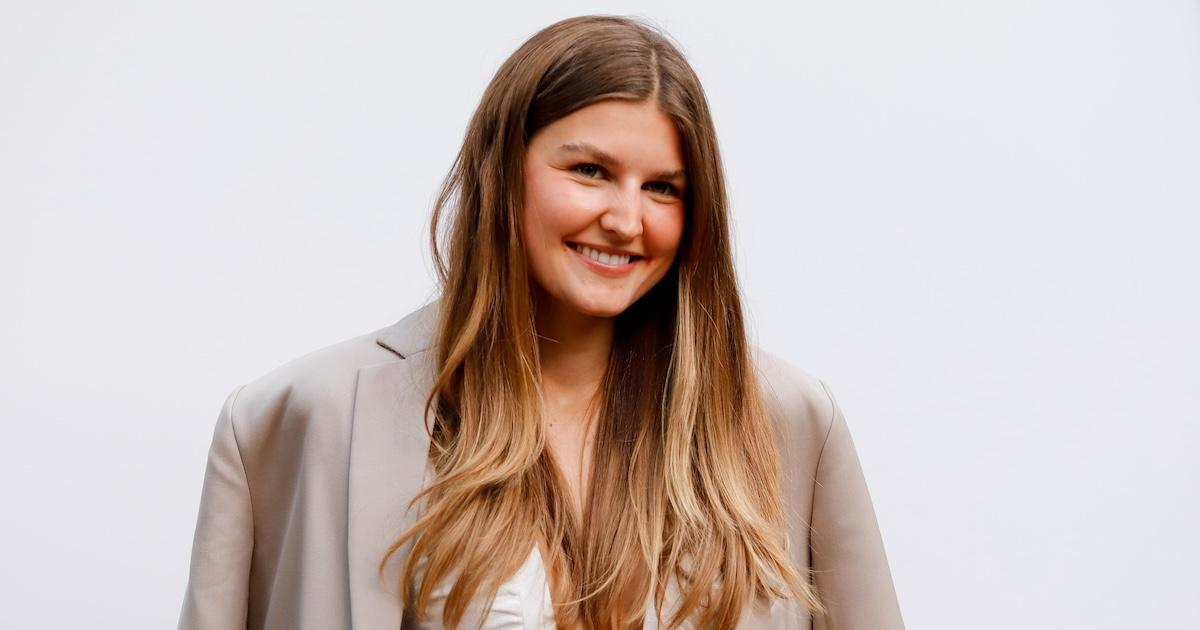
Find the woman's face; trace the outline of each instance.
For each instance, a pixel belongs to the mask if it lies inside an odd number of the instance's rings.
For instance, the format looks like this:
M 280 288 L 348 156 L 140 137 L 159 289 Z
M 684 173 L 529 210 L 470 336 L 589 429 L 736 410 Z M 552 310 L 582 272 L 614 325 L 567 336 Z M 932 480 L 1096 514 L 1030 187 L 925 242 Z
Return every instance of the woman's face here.
M 531 276 L 558 305 L 588 316 L 611 317 L 621 313 L 653 287 L 669 270 L 679 245 L 684 226 L 684 166 L 680 138 L 671 120 L 652 103 L 610 99 L 581 108 L 536 132 L 529 144 L 524 164 L 524 212 L 522 230 Z

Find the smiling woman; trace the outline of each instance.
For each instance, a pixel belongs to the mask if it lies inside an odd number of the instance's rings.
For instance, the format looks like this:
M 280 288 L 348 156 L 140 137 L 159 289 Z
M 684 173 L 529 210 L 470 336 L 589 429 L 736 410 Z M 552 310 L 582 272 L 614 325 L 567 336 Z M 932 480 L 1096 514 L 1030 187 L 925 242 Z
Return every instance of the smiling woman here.
M 555 23 L 534 35 L 505 61 L 485 91 L 434 209 L 431 233 L 441 289 L 439 298 L 394 324 L 294 360 L 231 393 L 217 419 L 180 628 L 203 628 L 795 628 L 889 630 L 903 625 L 865 480 L 840 409 L 824 382 L 748 343 L 733 261 L 723 172 L 711 115 L 697 75 L 665 34 L 635 19 L 588 15 Z
M 651 101 L 606 100 L 584 107 L 547 126 L 531 140 L 524 162 L 525 199 L 522 234 L 540 312 L 553 308 L 558 318 L 573 313 L 591 317 L 613 317 L 624 311 L 662 279 L 672 265 L 684 230 L 685 208 L 679 192 L 684 179 L 679 136 L 672 121 Z

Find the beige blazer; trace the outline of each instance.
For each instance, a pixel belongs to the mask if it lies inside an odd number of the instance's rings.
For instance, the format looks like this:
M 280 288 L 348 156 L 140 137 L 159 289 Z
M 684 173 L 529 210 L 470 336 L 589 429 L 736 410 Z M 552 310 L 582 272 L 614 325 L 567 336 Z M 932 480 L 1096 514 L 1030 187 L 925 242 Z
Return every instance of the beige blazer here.
M 219 413 L 208 459 L 179 629 L 359 630 L 400 628 L 406 619 L 394 587 L 405 553 L 395 554 L 386 568 L 387 583 L 378 580 L 376 568 L 387 547 L 415 518 L 404 506 L 426 481 L 427 439 L 420 410 L 432 381 L 432 357 L 427 352 L 437 312 L 434 302 L 385 328 L 332 345 L 291 361 L 231 391 Z M 837 403 L 823 382 L 761 350 L 755 359 L 778 427 L 793 558 L 798 569 L 815 571 L 815 583 L 830 613 L 813 618 L 796 604 L 777 602 L 769 609 L 749 608 L 739 628 L 886 630 L 904 627 L 869 494 L 848 429 Z

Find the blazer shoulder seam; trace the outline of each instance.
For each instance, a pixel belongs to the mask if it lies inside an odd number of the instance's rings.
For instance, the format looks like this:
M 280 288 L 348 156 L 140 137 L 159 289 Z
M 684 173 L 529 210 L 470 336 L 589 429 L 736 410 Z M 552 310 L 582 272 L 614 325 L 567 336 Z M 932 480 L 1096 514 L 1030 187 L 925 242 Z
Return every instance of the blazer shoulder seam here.
M 234 390 L 233 397 L 229 405 L 229 416 L 230 430 L 233 437 L 234 444 L 243 480 L 246 490 L 247 501 L 250 505 L 250 512 L 253 516 L 253 498 L 250 488 L 249 479 L 246 470 L 246 465 L 238 432 L 235 415 L 236 405 L 237 401 L 247 384 L 243 383 Z
M 822 379 L 817 379 L 821 385 L 829 403 L 829 423 L 824 437 L 822 441 L 814 469 L 814 483 L 819 486 L 820 470 L 824 454 L 837 420 L 837 412 L 836 403 L 828 386 Z M 816 493 L 815 490 L 813 494 L 814 507 L 815 507 Z

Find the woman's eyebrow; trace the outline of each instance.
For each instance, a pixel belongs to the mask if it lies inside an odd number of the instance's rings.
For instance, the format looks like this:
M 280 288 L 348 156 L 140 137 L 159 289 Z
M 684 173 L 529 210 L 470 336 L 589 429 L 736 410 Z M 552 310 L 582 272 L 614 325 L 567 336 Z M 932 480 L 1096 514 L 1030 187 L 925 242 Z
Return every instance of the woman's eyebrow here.
M 595 146 L 585 142 L 578 141 L 562 144 L 555 151 L 559 153 L 581 153 L 588 154 L 593 160 L 601 165 L 611 169 L 621 169 L 624 165 L 620 160 Z M 658 180 L 674 180 L 682 182 L 684 178 L 684 169 L 676 169 L 667 171 L 661 171 L 651 174 L 651 179 Z

